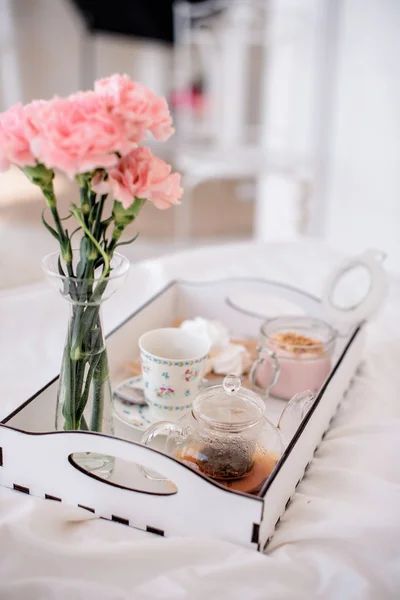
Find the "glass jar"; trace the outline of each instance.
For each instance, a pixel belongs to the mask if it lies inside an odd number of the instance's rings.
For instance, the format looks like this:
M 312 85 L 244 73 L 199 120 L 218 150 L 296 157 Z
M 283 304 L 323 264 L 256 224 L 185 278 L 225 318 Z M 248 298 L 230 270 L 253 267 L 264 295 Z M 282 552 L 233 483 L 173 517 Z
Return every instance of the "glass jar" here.
M 288 400 L 298 393 L 304 390 L 310 390 L 314 395 L 318 391 L 331 371 L 332 365 L 332 355 L 335 345 L 337 333 L 328 323 L 318 319 L 300 316 L 287 316 L 267 320 L 262 326 L 260 332 L 260 343 L 258 349 L 258 357 L 253 366 L 250 373 L 250 380 L 255 389 L 267 395 L 270 391 L 273 396 L 281 399 Z

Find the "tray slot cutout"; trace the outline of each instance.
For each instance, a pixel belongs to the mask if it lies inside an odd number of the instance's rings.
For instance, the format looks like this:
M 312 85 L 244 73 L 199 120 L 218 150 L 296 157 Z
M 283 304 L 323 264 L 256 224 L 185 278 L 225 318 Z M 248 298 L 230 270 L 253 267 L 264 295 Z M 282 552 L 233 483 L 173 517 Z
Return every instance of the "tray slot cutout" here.
M 88 511 L 92 513 L 95 513 L 95 509 L 81 504 L 78 504 L 78 507 Z
M 112 515 L 111 518 L 112 521 L 125 525 L 129 526 L 129 520 L 118 516 L 116 515 Z
M 15 490 L 29 495 L 30 493 L 30 489 L 28 488 L 14 483 L 13 485 L 13 489 Z
M 58 497 L 49 494 L 45 494 L 45 499 L 54 501 L 58 502 L 62 502 L 62 499 Z
M 164 530 L 163 530 L 149 526 L 146 526 L 146 531 L 163 537 L 165 536 Z
M 260 524 L 256 523 L 253 523 L 252 534 L 251 539 L 251 543 L 259 544 L 259 538 Z

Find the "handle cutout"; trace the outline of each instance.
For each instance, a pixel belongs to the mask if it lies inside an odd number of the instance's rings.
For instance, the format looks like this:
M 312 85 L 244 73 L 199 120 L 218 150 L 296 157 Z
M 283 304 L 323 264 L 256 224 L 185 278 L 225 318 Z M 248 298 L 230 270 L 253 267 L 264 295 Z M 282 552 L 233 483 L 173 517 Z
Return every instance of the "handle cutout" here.
M 130 461 L 89 452 L 71 453 L 68 458 L 69 463 L 76 469 L 85 475 L 93 478 L 103 483 L 117 488 L 151 495 L 168 496 L 176 494 L 178 490 L 177 486 L 167 478 L 153 481 L 146 478 L 143 474 L 143 465 Z M 85 459 L 90 460 L 91 456 L 108 458 L 112 460 L 114 464 L 110 474 L 107 478 L 103 477 L 96 473 L 85 468 Z
M 331 294 L 331 301 L 334 307 L 340 310 L 347 311 L 353 311 L 363 302 L 370 292 L 372 285 L 372 276 L 371 271 L 364 265 L 356 264 L 351 266 L 338 275 L 333 287 Z

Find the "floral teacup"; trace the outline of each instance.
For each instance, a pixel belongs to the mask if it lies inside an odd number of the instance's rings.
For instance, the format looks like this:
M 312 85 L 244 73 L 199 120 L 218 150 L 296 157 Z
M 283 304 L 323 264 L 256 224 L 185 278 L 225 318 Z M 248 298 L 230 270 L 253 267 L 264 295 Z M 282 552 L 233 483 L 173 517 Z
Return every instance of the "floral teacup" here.
M 150 409 L 153 420 L 178 420 L 184 412 L 191 408 L 193 398 L 197 395 L 203 375 L 205 363 L 211 344 L 207 338 L 195 335 L 176 328 L 164 328 L 150 331 L 141 336 L 139 342 L 145 397 Z

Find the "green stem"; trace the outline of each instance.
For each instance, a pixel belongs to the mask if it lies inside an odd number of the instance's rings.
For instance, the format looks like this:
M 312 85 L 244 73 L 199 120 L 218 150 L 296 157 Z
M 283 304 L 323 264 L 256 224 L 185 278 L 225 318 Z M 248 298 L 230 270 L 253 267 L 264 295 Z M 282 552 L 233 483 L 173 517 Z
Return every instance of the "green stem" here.
M 82 394 L 82 388 L 84 380 L 85 369 L 86 359 L 82 359 L 76 362 L 76 375 L 75 396 L 74 407 L 76 428 L 79 429 L 80 425 L 81 416 L 78 411 L 80 399 Z
M 52 182 L 50 185 L 45 188 L 42 188 L 42 191 L 45 198 L 48 206 L 52 214 L 56 228 L 60 238 L 60 240 L 64 240 L 66 236 L 61 220 L 58 214 L 56 203 L 56 198 Z
M 89 227 L 89 221 L 90 205 L 88 197 L 88 188 L 84 186 L 80 188 L 80 193 L 81 209 L 84 220 L 87 227 Z
M 74 360 L 70 358 L 69 346 L 67 346 L 65 354 L 66 354 L 65 358 L 67 362 L 68 376 L 64 392 L 65 393 L 63 409 L 63 415 L 65 419 L 64 429 L 69 430 L 74 430 L 79 429 L 81 416 L 78 411 L 79 400 L 84 379 L 85 367 L 86 360 Z
M 77 420 L 80 421 L 83 417 L 83 413 L 87 403 L 89 395 L 91 383 L 92 381 L 93 375 L 99 361 L 101 355 L 99 354 L 93 357 L 91 361 L 90 366 L 86 378 L 85 386 L 77 409 Z
M 64 427 L 65 430 L 76 430 L 75 409 L 76 386 L 75 388 L 76 374 L 75 361 L 71 361 L 69 350 L 70 350 L 68 342 L 64 354 L 64 368 L 66 375 L 66 382 L 64 390 L 65 397 L 62 412 L 65 420 Z
M 93 276 L 92 270 L 94 261 L 89 259 L 85 268 L 83 280 L 80 284 L 79 297 L 80 304 L 76 308 L 72 330 L 71 343 L 71 357 L 78 359 L 83 354 L 82 346 L 83 340 L 93 328 L 99 313 L 99 306 L 97 303 L 97 296 L 101 297 L 106 287 L 107 282 L 99 282 L 94 293 L 92 291 L 91 277 Z
M 116 226 L 113 231 L 112 236 L 112 238 L 108 246 L 108 252 L 110 256 L 112 256 L 114 251 L 121 236 L 125 228 L 124 226 Z
M 101 431 L 104 411 L 104 383 L 108 378 L 108 369 L 107 356 L 105 350 L 100 354 L 100 358 L 94 372 L 93 379 L 93 403 L 91 425 L 91 431 Z
M 61 249 L 61 255 L 67 266 L 68 272 L 70 277 L 73 277 L 72 258 L 72 252 L 70 240 L 62 224 L 56 205 L 56 199 L 52 181 L 51 184 L 46 187 L 41 188 L 51 212 L 59 238 L 59 241 Z
M 103 341 L 99 319 L 100 301 L 108 283 L 108 277 L 110 272 L 109 255 L 100 244 L 99 238 L 102 231 L 102 215 L 106 196 L 102 196 L 96 205 L 96 196 L 91 194 L 85 186 L 81 186 L 81 206 L 72 205 L 71 212 L 75 217 L 85 236 L 81 242 L 78 274 L 71 295 L 76 304 L 73 308 L 65 357 L 66 382 L 63 411 L 65 420 L 64 429 L 89 430 L 84 414 L 91 394 L 93 403 L 90 426 L 90 430 L 101 432 L 104 409 L 104 383 L 108 377 L 108 369 L 107 356 L 103 345 Z M 70 241 L 63 228 L 54 203 L 55 221 L 61 247 L 65 246 L 65 237 Z M 94 290 L 92 288 L 95 267 L 101 256 L 103 264 L 103 271 Z M 69 277 L 74 277 L 71 260 L 67 266 Z
M 100 280 L 107 276 L 110 269 L 109 260 L 107 253 L 105 253 L 103 249 L 99 243 L 87 227 L 79 212 L 79 209 L 73 204 L 71 211 L 81 226 L 87 237 L 91 240 L 95 247 L 102 256 L 104 261 L 104 269 L 102 274 Z
M 80 423 L 80 430 L 83 431 L 89 431 L 89 428 L 86 421 L 84 416 L 82 415 Z
M 96 217 L 94 226 L 93 231 L 93 233 L 97 240 L 99 239 L 100 235 L 100 229 L 101 223 L 102 213 L 107 195 L 102 195 L 100 200 L 98 203 Z

